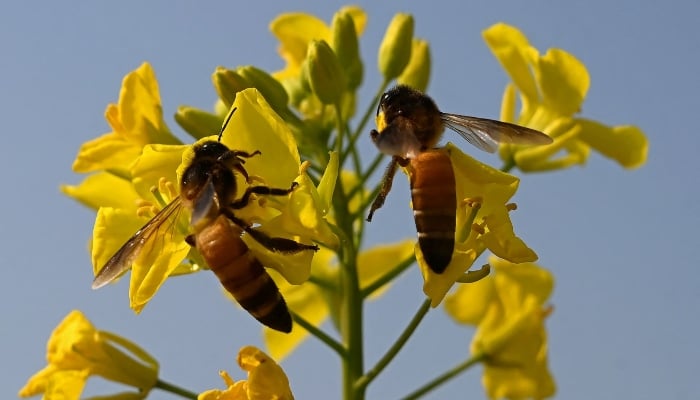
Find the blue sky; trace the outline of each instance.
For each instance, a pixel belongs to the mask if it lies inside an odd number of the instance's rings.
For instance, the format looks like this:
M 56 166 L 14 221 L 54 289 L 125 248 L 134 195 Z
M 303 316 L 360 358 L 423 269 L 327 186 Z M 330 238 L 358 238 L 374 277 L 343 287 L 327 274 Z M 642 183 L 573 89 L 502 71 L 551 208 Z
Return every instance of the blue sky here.
M 517 233 L 539 252 L 541 264 L 555 273 L 554 313 L 547 322 L 550 341 L 550 364 L 562 399 L 692 399 L 700 392 L 697 376 L 700 293 L 700 234 L 700 180 L 695 162 L 700 145 L 697 132 L 700 38 L 695 29 L 700 9 L 694 1 L 666 3 L 647 1 L 590 2 L 514 1 L 461 3 L 440 8 L 435 2 L 360 2 L 370 16 L 361 45 L 367 75 L 361 91 L 367 101 L 379 83 L 375 54 L 387 23 L 398 10 L 415 15 L 415 34 L 430 41 L 434 64 L 429 92 L 444 111 L 497 118 L 506 77 L 484 44 L 479 32 L 499 20 L 518 26 L 540 50 L 557 46 L 574 54 L 587 65 L 592 81 L 582 115 L 610 124 L 636 124 L 646 132 L 651 144 L 647 166 L 630 172 L 595 154 L 585 167 L 555 173 L 524 176 L 515 200 L 521 208 L 513 215 Z M 3 220 L 0 226 L 0 243 L 6 270 L 0 292 L 0 351 L 2 355 L 1 398 L 12 398 L 29 376 L 44 365 L 45 343 L 52 329 L 71 309 L 80 308 L 98 327 L 131 338 L 160 360 L 163 378 L 196 391 L 221 386 L 217 370 L 228 369 L 235 378 L 243 378 L 234 361 L 239 346 L 260 343 L 259 326 L 224 299 L 212 274 L 170 280 L 140 316 L 129 311 L 125 283 L 96 292 L 90 290 L 91 268 L 87 250 L 94 214 L 58 193 L 59 184 L 80 182 L 69 168 L 80 144 L 109 130 L 103 115 L 106 104 L 117 100 L 122 76 L 145 61 L 151 62 L 158 76 L 166 121 L 175 129 L 171 116 L 182 103 L 209 109 L 216 97 L 209 78 L 215 67 L 252 64 L 271 71 L 283 67 L 267 23 L 282 11 L 309 11 L 328 21 L 343 3 L 316 0 L 275 5 L 260 3 L 209 2 L 87 3 L 5 4 L 0 15 L 1 82 L 0 101 L 3 129 Z M 432 311 L 404 350 L 368 390 L 368 399 L 397 398 L 465 357 L 472 330 L 454 325 L 440 308 Z M 367 359 L 369 366 L 384 351 L 420 304 L 421 279 L 415 267 L 378 301 L 366 307 Z M 283 363 L 297 398 L 336 398 L 340 390 L 340 365 L 329 350 L 310 339 Z M 367 244 L 414 237 L 405 181 L 397 178 L 397 184 L 367 232 Z M 442 387 L 429 398 L 482 398 L 478 367 Z M 111 390 L 111 386 L 90 384 L 89 394 Z M 458 136 L 445 136 L 476 155 Z M 499 166 L 496 157 L 479 154 L 480 159 Z M 361 145 L 370 156 L 376 151 L 366 139 Z M 157 391 L 151 398 L 171 398 Z

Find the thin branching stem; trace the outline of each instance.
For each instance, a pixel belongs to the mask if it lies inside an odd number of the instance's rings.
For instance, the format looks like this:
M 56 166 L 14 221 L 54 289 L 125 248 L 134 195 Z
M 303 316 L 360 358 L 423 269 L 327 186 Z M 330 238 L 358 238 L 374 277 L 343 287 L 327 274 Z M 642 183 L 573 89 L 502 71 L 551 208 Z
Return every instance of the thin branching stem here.
M 158 379 L 154 387 L 159 389 L 165 391 L 172 393 L 184 398 L 192 399 L 196 400 L 198 398 L 197 394 L 165 381 Z
M 402 400 L 413 400 L 418 399 L 444 383 L 464 372 L 474 365 L 482 361 L 486 357 L 482 354 L 480 354 L 472 357 L 457 365 L 429 382 L 415 391 L 402 398 Z
M 314 325 L 308 321 L 298 314 L 290 310 L 293 320 L 309 332 L 310 334 L 318 339 L 329 347 L 337 353 L 342 359 L 346 359 L 348 355 L 346 350 L 341 344 L 319 328 Z
M 364 388 L 375 378 L 379 375 L 382 371 L 393 359 L 400 351 L 411 336 L 429 310 L 431 301 L 427 298 L 422 304 L 407 326 L 391 347 L 389 349 L 380 359 L 374 367 L 372 368 L 356 382 L 356 388 Z

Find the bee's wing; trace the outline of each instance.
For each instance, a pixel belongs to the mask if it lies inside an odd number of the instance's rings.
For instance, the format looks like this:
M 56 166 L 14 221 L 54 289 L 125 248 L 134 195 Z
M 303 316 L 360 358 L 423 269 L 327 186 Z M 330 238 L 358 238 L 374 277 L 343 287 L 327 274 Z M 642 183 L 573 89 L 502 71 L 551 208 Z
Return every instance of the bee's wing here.
M 219 214 L 219 205 L 218 198 L 211 176 L 209 178 L 204 186 L 197 195 L 193 202 L 192 206 L 191 225 L 193 226 L 198 225 L 201 221 Z
M 552 143 L 552 139 L 542 132 L 515 124 L 489 119 L 445 113 L 441 113 L 441 117 L 446 126 L 458 133 L 471 144 L 480 149 L 492 153 L 496 151 L 499 143 L 524 144 L 548 144 Z
M 97 289 L 107 284 L 129 269 L 144 247 L 146 243 L 154 239 L 157 233 L 166 221 L 168 221 L 173 215 L 177 215 L 177 211 L 180 209 L 181 203 L 180 197 L 177 197 L 133 235 L 107 262 L 97 274 L 94 279 L 92 286 L 93 289 Z

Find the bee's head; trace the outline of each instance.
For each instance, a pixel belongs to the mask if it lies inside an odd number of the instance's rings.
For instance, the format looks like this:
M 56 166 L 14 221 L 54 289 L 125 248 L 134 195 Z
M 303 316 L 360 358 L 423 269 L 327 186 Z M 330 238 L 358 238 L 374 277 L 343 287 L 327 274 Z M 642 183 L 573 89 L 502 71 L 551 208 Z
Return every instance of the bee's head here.
M 404 158 L 413 158 L 420 152 L 432 146 L 437 140 L 443 130 L 441 119 L 441 113 L 431 98 L 417 90 L 404 85 L 399 85 L 386 92 L 381 98 L 377 110 L 376 123 L 377 129 L 370 132 L 370 137 L 375 144 L 383 153 Z
M 195 159 L 204 160 L 217 160 L 225 154 L 230 151 L 227 146 L 220 142 L 216 141 L 206 141 L 194 147 Z
M 439 115 L 439 110 L 433 100 L 428 96 L 417 90 L 405 85 L 398 85 L 383 94 L 378 105 L 376 121 L 378 131 L 382 132 L 387 126 L 392 124 L 396 118 L 402 117 L 420 124 L 423 119 L 431 115 Z

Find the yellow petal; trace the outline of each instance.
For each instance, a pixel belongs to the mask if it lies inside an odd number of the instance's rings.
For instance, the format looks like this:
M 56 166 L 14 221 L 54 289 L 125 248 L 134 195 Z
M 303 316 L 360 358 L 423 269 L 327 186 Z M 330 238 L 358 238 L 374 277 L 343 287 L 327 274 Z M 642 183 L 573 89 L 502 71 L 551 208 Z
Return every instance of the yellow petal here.
M 247 392 L 249 400 L 267 400 L 271 399 L 284 400 L 294 400 L 287 377 L 281 367 L 272 359 L 260 350 L 252 346 L 245 346 L 239 351 L 238 360 L 239 365 L 243 370 L 248 371 L 248 379 Z
M 99 172 L 88 176 L 79 184 L 75 186 L 71 185 L 61 185 L 60 190 L 66 195 L 73 198 L 88 207 L 96 210 L 102 207 L 110 207 L 136 211 L 136 202 L 139 197 L 129 181 L 107 172 Z
M 536 78 L 542 93 L 544 106 L 556 111 L 559 115 L 570 116 L 580 111 L 590 84 L 590 78 L 584 64 L 571 54 L 561 49 L 549 49 L 545 55 L 539 58 L 534 66 Z
M 494 282 L 492 277 L 487 277 L 473 283 L 459 285 L 456 291 L 445 298 L 445 310 L 456 322 L 464 324 L 477 325 L 480 323 L 491 304 L 492 299 L 495 294 Z
M 58 370 L 49 365 L 48 367 L 31 377 L 25 386 L 18 393 L 18 397 L 31 397 L 43 393 L 43 399 L 52 400 L 52 399 L 63 400 L 79 400 L 88 377 L 88 369 L 76 370 Z
M 638 128 L 634 126 L 619 126 L 609 127 L 593 120 L 581 119 L 575 120 L 582 125 L 582 129 L 578 137 L 603 155 L 616 161 L 625 168 L 638 168 L 646 162 L 648 150 L 648 140 L 642 131 Z
M 183 152 L 192 146 L 180 145 L 168 145 L 155 144 L 143 146 L 143 152 L 136 160 L 132 166 L 131 171 L 131 175 L 133 178 L 133 186 L 143 199 L 152 199 L 151 188 L 158 187 L 159 181 L 163 178 L 172 185 L 172 189 L 173 193 L 177 193 L 180 182 L 180 175 L 177 175 L 177 170 L 183 159 Z M 173 198 L 165 198 L 166 203 Z
M 392 244 L 376 246 L 360 253 L 357 260 L 358 268 L 358 276 L 361 290 L 371 285 L 377 280 L 396 267 L 401 262 L 405 261 L 413 256 L 415 244 L 413 240 L 404 240 L 404 241 Z M 380 289 L 374 292 L 370 298 L 375 298 L 379 296 L 388 288 L 388 283 Z
M 123 127 L 131 139 L 142 144 L 150 143 L 177 144 L 178 140 L 171 135 L 163 119 L 161 103 L 156 77 L 150 64 L 144 63 L 138 68 L 124 77 L 119 100 L 119 115 Z
M 513 82 L 528 101 L 533 102 L 537 102 L 539 98 L 536 82 L 530 70 L 530 63 L 536 58 L 538 53 L 536 49 L 530 45 L 526 37 L 515 27 L 502 23 L 497 23 L 486 29 L 482 34 L 484 39 L 494 55 L 511 78 Z
M 128 176 L 128 168 L 133 161 L 140 155 L 143 144 L 129 141 L 117 133 L 108 133 L 83 144 L 80 148 L 72 167 L 73 171 L 79 173 L 86 173 L 98 170 L 113 170 L 125 176 Z
M 437 307 L 454 284 L 472 265 L 480 252 L 477 248 L 475 241 L 470 241 L 465 247 L 474 247 L 463 250 L 457 249 L 453 254 L 450 263 L 442 274 L 435 273 L 427 265 L 419 245 L 416 242 L 415 249 L 416 258 L 420 268 L 424 281 L 423 291 L 431 300 L 431 307 Z
M 256 175 L 264 178 L 267 185 L 273 187 L 287 188 L 296 177 L 300 162 L 296 141 L 287 125 L 272 109 L 261 94 L 256 89 L 251 88 L 238 92 L 233 107 L 238 108 L 229 121 L 222 135 L 222 143 L 234 150 L 241 150 L 249 152 L 260 151 L 262 154 L 246 160 L 245 168 L 250 175 Z
M 537 254 L 531 249 L 519 238 L 515 235 L 512 224 L 509 217 L 508 211 L 504 206 L 494 212 L 484 217 L 484 221 L 488 230 L 481 238 L 488 248 L 496 255 L 502 258 L 515 263 L 529 262 L 537 260 Z
M 117 209 L 109 207 L 103 207 L 98 210 L 93 230 L 92 255 L 93 270 L 96 275 L 107 262 L 122 246 L 130 237 L 149 220 L 145 218 L 138 218 L 134 212 L 127 210 Z
M 146 241 L 140 254 L 136 259 L 132 267 L 129 292 L 130 306 L 137 313 L 141 311 L 146 304 L 155 294 L 159 288 L 170 275 L 180 264 L 190 251 L 190 247 L 185 241 L 185 234 L 177 229 L 172 229 L 162 235 L 165 240 L 154 240 Z M 166 223 L 165 226 L 172 226 Z

